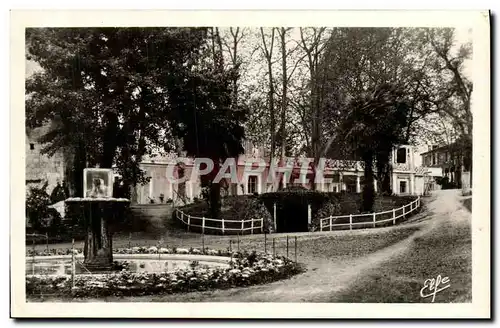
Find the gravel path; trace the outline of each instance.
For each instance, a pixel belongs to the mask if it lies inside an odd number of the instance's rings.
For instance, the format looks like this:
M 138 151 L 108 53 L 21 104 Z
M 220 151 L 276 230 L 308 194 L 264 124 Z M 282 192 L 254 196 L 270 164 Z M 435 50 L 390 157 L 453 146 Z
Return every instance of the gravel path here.
M 404 253 L 412 243 L 414 238 L 425 235 L 440 225 L 440 221 L 451 219 L 466 223 L 469 217 L 459 201 L 458 193 L 454 190 L 436 192 L 426 207 L 431 214 L 426 221 L 419 218 L 416 222 L 390 228 L 376 229 L 368 229 L 360 231 L 324 233 L 325 238 L 332 238 L 349 235 L 356 236 L 361 242 L 365 236 L 374 235 L 384 239 L 385 232 L 409 229 L 419 229 L 402 240 L 373 252 L 364 250 L 363 255 L 357 256 L 347 250 L 333 257 L 318 256 L 301 256 L 302 261 L 308 266 L 307 272 L 289 279 L 265 285 L 252 287 L 200 293 L 190 293 L 182 295 L 171 295 L 143 298 L 142 301 L 178 301 L 241 302 L 328 302 L 335 294 L 340 292 L 347 287 L 359 277 L 369 270 Z M 302 233 L 302 238 L 317 238 L 317 234 L 304 236 Z M 135 298 L 128 301 L 139 301 Z

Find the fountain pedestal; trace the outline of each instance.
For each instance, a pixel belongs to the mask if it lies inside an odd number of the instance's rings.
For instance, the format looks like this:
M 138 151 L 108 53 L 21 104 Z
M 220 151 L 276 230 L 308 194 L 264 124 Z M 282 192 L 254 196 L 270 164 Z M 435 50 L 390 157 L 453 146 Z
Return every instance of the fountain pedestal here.
M 85 267 L 91 271 L 106 271 L 112 269 L 113 261 L 112 231 L 110 228 L 111 223 L 115 222 L 120 218 L 116 217 L 123 214 L 122 209 L 129 205 L 129 200 L 122 198 L 72 198 L 65 200 L 69 207 L 73 207 L 73 211 L 80 217 L 80 221 L 85 231 L 84 262 Z

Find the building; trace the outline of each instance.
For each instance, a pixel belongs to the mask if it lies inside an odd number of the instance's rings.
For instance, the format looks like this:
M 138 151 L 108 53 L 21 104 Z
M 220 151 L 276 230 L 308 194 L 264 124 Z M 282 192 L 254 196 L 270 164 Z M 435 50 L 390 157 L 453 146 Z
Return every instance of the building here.
M 176 164 L 178 158 L 174 153 L 168 156 L 151 158 L 145 158 L 140 166 L 151 179 L 146 185 L 138 186 L 133 192 L 132 203 L 145 204 L 171 200 L 175 201 L 182 199 L 188 202 L 196 197 L 201 197 L 201 188 L 199 176 L 179 184 L 168 181 L 167 166 Z M 239 183 L 231 183 L 223 184 L 223 190 L 228 195 L 240 195 L 269 192 L 275 188 L 271 182 L 267 181 L 270 171 L 268 158 L 258 149 L 248 150 L 235 161 L 238 179 Z M 415 165 L 416 154 L 413 146 L 405 145 L 394 150 L 391 157 L 392 171 L 391 181 L 393 193 L 399 195 L 421 195 L 425 192 L 429 174 L 429 170 L 425 167 Z M 357 161 L 326 160 L 324 171 L 324 177 L 331 180 L 318 183 L 316 190 L 328 192 L 361 192 L 363 183 L 364 174 L 361 163 Z M 311 167 L 301 167 L 304 159 L 312 163 L 312 159 L 296 158 L 287 158 L 286 162 L 290 164 L 293 168 L 286 173 L 283 185 L 285 187 L 291 184 L 299 184 L 308 188 L 311 186 L 294 181 L 301 175 L 312 180 L 315 176 Z M 193 159 L 189 159 L 182 169 L 174 168 L 176 178 L 183 175 L 190 177 L 195 164 Z M 265 168 L 260 172 L 245 170 L 245 166 L 251 165 L 262 160 L 265 164 Z M 374 180 L 375 190 L 377 187 Z
M 465 160 L 465 150 L 457 143 L 453 143 L 446 145 L 437 145 L 429 146 L 428 151 L 421 154 L 423 165 L 432 169 L 439 169 L 440 175 L 436 175 L 436 178 L 446 178 L 447 182 L 443 183 L 449 188 L 459 188 L 463 187 L 470 188 L 470 172 L 464 164 Z
M 28 191 L 30 187 L 41 187 L 46 181 L 48 185 L 46 190 L 49 194 L 57 184 L 58 181 L 62 182 L 64 178 L 64 156 L 62 152 L 57 152 L 51 156 L 41 153 L 42 146 L 39 142 L 39 138 L 46 133 L 50 126 L 45 126 L 34 129 L 27 129 L 25 147 L 25 169 L 26 167 L 25 175 L 26 187 Z
M 168 180 L 167 168 L 177 163 L 178 158 L 177 154 L 172 153 L 165 156 L 144 157 L 141 167 L 150 179 L 147 184 L 140 185 L 133 189 L 131 195 L 131 204 L 145 204 L 166 202 L 170 200 L 188 202 L 201 197 L 202 190 L 199 176 L 179 184 Z M 230 183 L 226 179 L 222 185 L 222 191 L 227 195 L 242 195 L 268 192 L 276 190 L 276 185 L 266 180 L 270 173 L 269 157 L 264 152 L 262 147 L 254 147 L 249 143 L 245 143 L 245 154 L 241 155 L 235 162 L 238 179 L 239 183 Z M 27 131 L 26 142 L 26 184 L 28 189 L 32 186 L 40 186 L 47 182 L 49 195 L 58 181 L 63 181 L 65 174 L 65 157 L 60 151 L 50 157 L 41 153 L 41 145 L 38 141 L 38 137 L 46 133 L 47 127 Z M 391 157 L 392 171 L 391 183 L 393 193 L 400 195 L 419 195 L 424 194 L 429 182 L 429 169 L 415 165 L 415 150 L 413 146 L 405 145 L 394 150 Z M 361 192 L 364 176 L 362 165 L 359 161 L 337 160 L 328 159 L 325 163 L 324 174 L 325 180 L 318 183 L 316 190 L 328 192 Z M 304 160 L 312 164 L 312 159 L 300 157 L 285 159 L 291 169 L 282 175 L 283 186 L 298 185 L 310 188 L 310 184 L 304 184 L 300 181 L 295 181 L 302 176 L 314 181 L 314 173 L 311 166 L 303 166 Z M 174 166 L 174 173 L 176 177 L 184 176 L 191 177 L 194 166 L 194 159 L 188 159 L 184 166 Z M 261 172 L 245 170 L 245 166 L 251 165 L 259 161 L 266 164 Z M 374 180 L 374 186 L 377 190 L 377 185 Z

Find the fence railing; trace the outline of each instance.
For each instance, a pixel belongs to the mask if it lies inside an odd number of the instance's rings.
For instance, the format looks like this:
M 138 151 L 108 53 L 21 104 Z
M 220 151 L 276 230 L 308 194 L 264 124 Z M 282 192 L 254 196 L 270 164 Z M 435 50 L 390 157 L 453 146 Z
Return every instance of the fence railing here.
M 391 222 L 394 226 L 397 220 L 413 212 L 420 207 L 421 203 L 420 195 L 418 198 L 410 203 L 398 208 L 375 213 L 355 214 L 336 216 L 331 216 L 326 218 L 320 219 L 320 231 L 331 231 L 335 228 L 343 228 L 351 230 L 355 227 L 371 227 L 375 228 L 378 225 Z
M 211 219 L 211 218 L 193 216 L 185 213 L 179 209 L 175 209 L 175 217 L 187 226 L 188 232 L 191 227 L 200 228 L 203 234 L 207 231 L 211 230 L 220 231 L 224 234 L 228 233 L 229 234 L 243 234 L 246 232 L 253 234 L 255 230 L 262 232 L 264 231 L 264 222 L 263 218 L 258 219 L 244 220 Z

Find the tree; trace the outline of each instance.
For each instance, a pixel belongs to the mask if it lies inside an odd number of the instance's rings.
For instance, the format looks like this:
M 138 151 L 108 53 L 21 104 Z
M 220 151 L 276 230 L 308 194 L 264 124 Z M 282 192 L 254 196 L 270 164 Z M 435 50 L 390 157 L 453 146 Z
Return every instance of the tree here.
M 199 50 L 206 44 L 207 32 L 205 28 L 39 28 L 26 30 L 27 48 L 27 57 L 40 65 L 42 69 L 26 81 L 27 126 L 36 127 L 52 122 L 53 128 L 40 140 L 46 144 L 44 151 L 50 154 L 61 149 L 70 148 L 74 155 L 75 180 L 86 166 L 116 167 L 127 186 L 143 182 L 144 177 L 138 165 L 145 154 L 164 149 L 169 150 L 173 145 L 171 118 L 178 116 L 173 109 L 196 96 L 192 89 L 187 90 L 179 88 L 176 83 L 182 77 L 191 77 L 191 72 L 206 56 Z M 81 179 L 76 181 L 79 185 L 76 189 L 80 197 L 83 190 Z
M 274 98 L 275 94 L 273 74 L 273 58 L 272 60 L 274 46 L 275 34 L 275 28 L 271 28 L 270 43 L 268 46 L 266 39 L 266 36 L 263 28 L 261 26 L 260 30 L 262 41 L 262 51 L 265 57 L 267 65 L 267 72 L 269 80 L 268 103 L 270 115 L 270 131 L 271 141 L 270 162 L 275 154 L 276 148 L 276 124 L 275 111 Z
M 429 67 L 428 53 L 421 48 L 421 38 L 417 29 L 395 28 L 336 28 L 332 30 L 323 56 L 322 65 L 326 73 L 326 78 L 319 82 L 323 85 L 323 96 L 322 109 L 324 137 L 324 151 L 328 151 L 336 137 L 338 125 L 346 114 L 349 101 L 360 94 L 386 83 L 397 85 L 399 89 L 403 90 L 409 99 L 410 113 L 405 135 L 406 143 L 411 142 L 415 135 L 416 130 L 416 123 L 431 112 L 432 102 L 430 97 L 431 85 L 431 79 L 425 70 Z
M 466 61 L 470 58 L 472 51 L 471 43 L 462 44 L 458 48 L 455 39 L 455 30 L 450 28 L 443 28 L 441 29 L 428 29 L 421 32 L 424 36 L 427 48 L 430 48 L 432 55 L 432 64 L 433 72 L 439 82 L 435 84 L 437 91 L 433 99 L 435 110 L 444 120 L 449 119 L 456 130 L 456 134 L 452 145 L 457 153 L 461 154 L 460 162 L 463 170 L 470 171 L 470 182 L 472 186 L 472 136 L 473 118 L 471 108 L 471 99 L 473 88 L 473 84 L 467 77 L 465 73 L 465 67 Z
M 383 161 L 376 166 L 385 166 L 385 157 L 378 154 L 384 154 L 391 151 L 395 146 L 404 141 L 404 133 L 408 118 L 409 109 L 408 100 L 404 97 L 404 93 L 396 87 L 388 84 L 383 84 L 370 92 L 366 92 L 352 100 L 349 105 L 350 109 L 340 128 L 345 142 L 359 157 L 363 161 L 364 171 L 364 179 L 362 211 L 372 212 L 374 203 L 374 162 Z
M 245 32 L 245 28 L 235 27 L 237 28 L 229 27 L 229 34 L 230 36 L 229 41 L 227 38 L 223 38 L 221 42 L 229 54 L 232 68 L 237 74 L 233 74 L 232 87 L 233 94 L 232 99 L 232 107 L 236 109 L 239 105 L 239 96 L 238 98 L 239 85 L 240 67 L 242 63 L 242 60 L 239 52 L 242 39 L 246 36 Z
M 305 28 L 300 28 L 300 44 L 305 53 L 310 76 L 310 113 L 312 129 L 311 130 L 311 152 L 310 156 L 314 158 L 314 164 L 316 165 L 319 159 L 321 152 L 321 122 L 322 118 L 321 111 L 321 83 L 325 77 L 324 70 L 321 70 L 322 74 L 320 73 L 321 57 L 323 50 L 327 45 L 322 41 L 326 30 L 325 26 L 319 28 L 308 28 L 313 32 L 307 37 Z
M 219 172 L 221 163 L 228 158 L 237 158 L 244 150 L 242 144 L 244 137 L 244 129 L 242 125 L 246 117 L 246 109 L 232 108 L 234 94 L 232 88 L 237 70 L 222 70 L 222 66 L 213 66 L 211 62 L 197 67 L 185 75 L 177 76 L 173 82 L 176 87 L 169 90 L 169 98 L 173 104 L 170 109 L 176 114 L 172 118 L 172 125 L 173 133 L 182 139 L 183 147 L 189 156 L 211 159 L 214 164 L 213 170 L 208 174 L 200 177 L 202 187 L 207 187 L 211 218 L 219 218 L 221 207 L 221 184 L 213 181 Z M 192 97 L 186 98 L 185 94 L 192 94 Z

